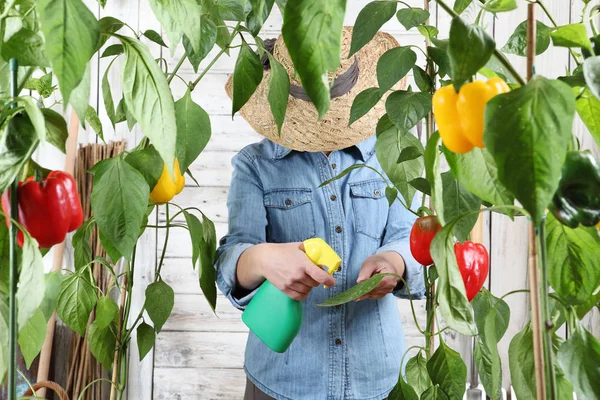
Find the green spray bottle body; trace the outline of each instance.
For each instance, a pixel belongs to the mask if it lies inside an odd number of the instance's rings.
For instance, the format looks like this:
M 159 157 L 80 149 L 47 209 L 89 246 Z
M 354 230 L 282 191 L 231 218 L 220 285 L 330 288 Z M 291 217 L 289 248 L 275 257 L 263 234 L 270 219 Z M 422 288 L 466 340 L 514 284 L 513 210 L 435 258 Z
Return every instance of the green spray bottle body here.
M 285 352 L 294 340 L 301 328 L 303 316 L 303 310 L 301 301 L 292 299 L 269 282 L 265 281 L 258 290 L 242 315 L 242 320 L 255 335 L 272 350 L 279 353 Z M 317 266 L 323 266 L 327 268 L 327 272 L 331 275 L 338 270 L 342 260 L 326 242 L 318 237 L 304 241 L 304 250 L 310 260 Z

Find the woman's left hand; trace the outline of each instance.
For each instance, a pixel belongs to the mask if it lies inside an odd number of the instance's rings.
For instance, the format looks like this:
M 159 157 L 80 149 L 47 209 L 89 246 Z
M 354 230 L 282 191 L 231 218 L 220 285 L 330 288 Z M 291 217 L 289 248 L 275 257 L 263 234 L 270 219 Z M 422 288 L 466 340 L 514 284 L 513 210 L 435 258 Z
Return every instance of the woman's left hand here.
M 405 268 L 404 260 L 397 252 L 385 252 L 370 256 L 363 263 L 356 283 L 360 283 L 379 273 L 391 273 L 403 276 Z M 399 278 L 395 276 L 385 276 L 377 287 L 367 294 L 355 300 L 358 301 L 366 299 L 376 299 L 381 298 L 392 292 L 397 285 Z

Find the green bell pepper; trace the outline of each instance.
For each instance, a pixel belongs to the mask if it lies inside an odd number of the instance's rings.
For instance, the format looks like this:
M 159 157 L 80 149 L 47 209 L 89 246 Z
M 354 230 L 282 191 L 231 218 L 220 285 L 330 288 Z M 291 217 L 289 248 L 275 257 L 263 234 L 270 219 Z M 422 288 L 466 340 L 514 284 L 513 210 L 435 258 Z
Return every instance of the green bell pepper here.
M 554 216 L 563 224 L 571 228 L 575 228 L 580 224 L 590 227 L 600 223 L 600 168 L 594 157 L 589 152 L 569 151 L 562 169 L 559 186 L 554 196 L 550 209 Z

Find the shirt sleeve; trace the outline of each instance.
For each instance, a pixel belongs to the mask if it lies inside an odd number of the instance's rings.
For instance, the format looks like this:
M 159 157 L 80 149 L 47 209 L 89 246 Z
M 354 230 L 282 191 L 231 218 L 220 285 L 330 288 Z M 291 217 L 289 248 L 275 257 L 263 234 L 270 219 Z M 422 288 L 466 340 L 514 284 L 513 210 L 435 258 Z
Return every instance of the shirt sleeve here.
M 253 297 L 257 289 L 247 291 L 237 285 L 236 271 L 239 258 L 245 250 L 257 244 L 264 243 L 266 239 L 267 218 L 263 198 L 263 187 L 257 170 L 251 159 L 243 150 L 231 159 L 234 169 L 228 195 L 227 205 L 229 214 L 228 223 L 228 234 L 220 240 L 220 246 L 217 250 L 215 264 L 217 279 L 217 285 L 221 291 L 236 308 L 243 310 Z
M 382 244 L 376 253 L 390 252 L 391 251 L 398 253 L 403 259 L 405 263 L 405 277 L 406 285 L 401 280 L 393 293 L 396 296 L 402 298 L 423 299 L 425 294 L 425 290 L 423 268 L 413 257 L 410 248 L 409 235 L 416 218 L 413 214 L 406 210 L 400 202 L 395 201 L 389 209 L 388 219 Z

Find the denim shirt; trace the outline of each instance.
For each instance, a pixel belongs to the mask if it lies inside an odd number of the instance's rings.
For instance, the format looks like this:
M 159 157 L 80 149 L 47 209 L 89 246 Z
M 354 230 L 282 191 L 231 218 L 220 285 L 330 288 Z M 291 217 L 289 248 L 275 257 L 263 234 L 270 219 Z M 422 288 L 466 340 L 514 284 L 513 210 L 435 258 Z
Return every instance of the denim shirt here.
M 422 298 L 425 292 L 421 266 L 412 258 L 409 247 L 409 233 L 415 218 L 397 201 L 390 207 L 385 196 L 386 182 L 369 168 L 356 168 L 342 178 L 322 187 L 318 186 L 352 165 L 364 163 L 384 174 L 375 154 L 375 136 L 355 146 L 329 154 L 292 151 L 267 140 L 246 147 L 232 159 L 234 170 L 227 203 L 229 211 L 229 232 L 221 241 L 216 260 L 217 284 L 234 306 L 243 310 L 256 291 L 236 297 L 236 265 L 241 253 L 253 245 L 266 242 L 281 243 L 302 241 L 314 237 L 321 237 L 343 258 L 342 267 L 335 273 L 336 285 L 326 290 L 322 285 L 313 289 L 303 303 L 304 315 L 301 330 L 288 350 L 281 354 L 272 351 L 250 332 L 246 348 L 244 368 L 249 379 L 262 391 L 277 399 L 309 400 L 382 399 L 387 396 L 397 381 L 402 357 L 407 348 L 396 300 L 391 294 L 379 299 L 370 299 L 329 308 L 316 305 L 354 286 L 364 260 L 375 253 L 394 251 L 402 256 L 406 265 L 405 277 L 413 298 Z M 400 284 L 394 294 L 406 298 L 409 292 Z

